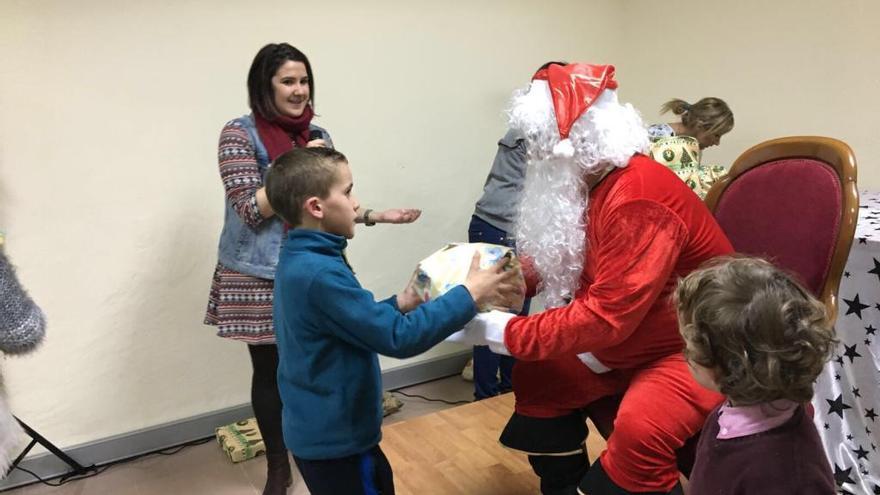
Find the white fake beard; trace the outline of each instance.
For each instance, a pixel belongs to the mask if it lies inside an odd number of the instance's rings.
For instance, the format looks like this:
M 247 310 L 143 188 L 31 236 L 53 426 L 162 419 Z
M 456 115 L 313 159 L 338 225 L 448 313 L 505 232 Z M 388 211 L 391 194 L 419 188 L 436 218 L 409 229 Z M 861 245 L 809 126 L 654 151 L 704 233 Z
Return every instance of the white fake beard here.
M 583 266 L 586 245 L 585 234 L 585 215 L 587 203 L 586 187 L 584 183 L 582 170 L 572 160 L 558 158 L 545 161 L 529 161 L 516 228 L 517 250 L 530 259 L 541 278 L 541 291 L 544 297 L 546 307 L 560 307 L 566 305 L 576 291 Z
M 515 94 L 510 111 L 510 126 L 521 130 L 526 137 L 529 158 L 516 227 L 517 251 L 530 258 L 541 279 L 541 288 L 546 307 L 562 307 L 570 301 L 578 289 L 587 247 L 586 232 L 586 217 L 589 193 L 585 181 L 587 175 L 600 173 L 610 167 L 625 167 L 634 153 L 645 151 L 648 145 L 647 133 L 638 112 L 629 104 L 619 104 L 614 91 L 605 90 L 590 109 L 575 122 L 568 136 L 575 153 L 570 157 L 556 155 L 553 151 L 560 139 L 552 102 L 546 81 L 534 81 L 529 88 Z

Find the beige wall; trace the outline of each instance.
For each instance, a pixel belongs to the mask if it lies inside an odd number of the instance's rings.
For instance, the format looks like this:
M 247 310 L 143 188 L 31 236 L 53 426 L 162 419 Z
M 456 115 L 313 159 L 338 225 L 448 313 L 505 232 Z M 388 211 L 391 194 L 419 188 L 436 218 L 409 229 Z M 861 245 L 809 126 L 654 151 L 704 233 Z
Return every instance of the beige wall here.
M 880 188 L 880 175 L 868 160 L 880 153 L 872 118 L 880 113 L 877 100 L 880 7 L 872 0 L 853 2 L 745 2 L 557 1 L 535 8 L 535 2 L 313 2 L 261 2 L 261 14 L 239 2 L 176 1 L 174 7 L 147 2 L 5 0 L 0 7 L 0 225 L 8 234 L 8 250 L 26 286 L 49 315 L 48 341 L 35 355 L 2 363 L 16 412 L 60 445 L 67 446 L 247 402 L 250 365 L 243 345 L 218 339 L 201 323 L 222 217 L 222 192 L 215 161 L 217 135 L 224 121 L 246 112 L 245 75 L 253 54 L 264 42 L 288 40 L 310 55 L 316 72 L 318 123 L 329 128 L 339 149 L 350 157 L 360 200 L 371 207 L 420 206 L 426 213 L 414 226 L 361 228 L 349 254 L 363 284 L 383 296 L 399 289 L 419 259 L 449 241 L 464 240 L 468 219 L 504 127 L 502 111 L 512 88 L 522 85 L 536 66 L 549 58 L 617 63 L 622 99 L 636 103 L 648 121 L 658 121 L 655 108 L 672 96 L 690 99 L 712 94 L 730 101 L 738 126 L 705 160 L 728 165 L 743 149 L 764 139 L 790 134 L 824 134 L 847 140 L 860 158 L 861 186 Z M 416 360 L 460 349 L 446 344 Z M 402 362 L 386 359 L 385 370 Z
M 627 77 L 621 77 L 621 90 L 642 111 L 646 120 L 653 122 L 673 121 L 672 115 L 658 116 L 659 105 L 675 96 L 692 102 L 704 96 L 718 96 L 728 101 L 735 115 L 736 128 L 722 139 L 722 146 L 706 151 L 704 162 L 729 166 L 743 150 L 762 141 L 788 135 L 825 135 L 843 140 L 852 146 L 859 164 L 859 187 L 880 190 L 880 170 L 872 163 L 880 153 L 880 143 L 874 121 L 880 113 L 880 66 L 877 62 L 880 51 L 880 2 L 869 0 L 804 0 L 713 2 L 694 0 L 675 0 L 671 2 L 634 1 L 624 2 L 625 56 L 618 64 Z
M 349 254 L 363 284 L 383 296 L 401 289 L 418 260 L 449 241 L 465 240 L 468 221 L 505 124 L 501 112 L 512 89 L 525 83 L 535 67 L 547 59 L 597 57 L 609 61 L 621 56 L 619 6 L 614 2 L 558 1 L 562 24 L 549 8 L 534 12 L 531 2 L 311 2 L 260 2 L 261 13 L 240 2 L 175 2 L 6 0 L 0 6 L 0 226 L 8 233 L 8 251 L 27 287 L 49 316 L 48 340 L 36 354 L 2 363 L 16 412 L 59 445 L 69 446 L 249 401 L 249 362 L 243 345 L 214 337 L 212 329 L 201 325 L 222 219 L 222 190 L 216 167 L 216 143 L 222 123 L 246 112 L 245 72 L 258 48 L 267 42 L 288 40 L 309 54 L 315 70 L 318 123 L 329 128 L 339 149 L 350 157 L 359 198 L 370 207 L 419 206 L 426 212 L 414 226 L 361 228 Z M 434 356 L 460 349 L 446 344 L 425 355 Z M 576 20 L 589 17 L 598 22 L 587 31 Z M 386 370 L 402 363 L 390 359 L 381 361 Z

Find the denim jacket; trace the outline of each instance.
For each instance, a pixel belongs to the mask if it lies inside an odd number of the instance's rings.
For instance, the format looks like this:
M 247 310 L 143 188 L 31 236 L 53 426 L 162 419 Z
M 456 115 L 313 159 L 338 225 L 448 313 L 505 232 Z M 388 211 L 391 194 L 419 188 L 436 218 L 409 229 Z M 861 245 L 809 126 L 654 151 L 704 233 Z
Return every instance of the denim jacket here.
M 225 200 L 225 215 L 223 229 L 219 240 L 218 255 L 219 262 L 228 268 L 244 274 L 260 278 L 274 280 L 275 271 L 284 234 L 284 222 L 276 215 L 265 220 L 255 230 L 245 224 L 235 211 L 228 197 Z M 234 120 L 245 129 L 253 146 L 259 170 L 264 184 L 270 166 L 270 162 L 267 151 L 258 134 L 252 115 L 246 115 Z M 311 124 L 310 131 L 316 130 L 321 132 L 323 138 L 329 147 L 333 147 L 329 133 L 321 127 Z

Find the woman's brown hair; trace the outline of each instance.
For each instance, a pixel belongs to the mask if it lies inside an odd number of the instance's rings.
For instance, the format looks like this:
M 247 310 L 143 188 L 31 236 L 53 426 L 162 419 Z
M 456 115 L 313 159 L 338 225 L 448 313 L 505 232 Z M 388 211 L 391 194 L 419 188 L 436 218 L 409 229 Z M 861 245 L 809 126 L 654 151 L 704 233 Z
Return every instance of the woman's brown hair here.
M 314 110 L 315 95 L 314 78 L 309 60 L 304 53 L 287 43 L 271 43 L 262 47 L 253 60 L 248 73 L 247 84 L 248 88 L 249 104 L 252 110 L 264 118 L 270 120 L 276 119 L 279 115 L 274 103 L 274 90 L 272 84 L 272 79 L 280 67 L 288 61 L 304 63 L 308 79 L 309 95 L 309 103 Z
M 691 131 L 703 131 L 721 136 L 733 129 L 734 123 L 733 113 L 725 102 L 719 98 L 711 97 L 706 97 L 692 104 L 680 99 L 672 99 L 661 106 L 660 114 L 668 112 L 681 116 L 681 123 Z

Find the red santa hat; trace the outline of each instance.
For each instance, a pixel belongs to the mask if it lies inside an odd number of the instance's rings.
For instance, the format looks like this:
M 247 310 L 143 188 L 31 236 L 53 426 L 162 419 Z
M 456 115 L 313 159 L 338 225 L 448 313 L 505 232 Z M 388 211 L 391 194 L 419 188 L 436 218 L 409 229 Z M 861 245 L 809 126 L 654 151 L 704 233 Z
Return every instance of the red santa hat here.
M 560 139 L 567 139 L 572 126 L 582 114 L 587 111 L 605 89 L 615 90 L 618 86 L 614 78 L 615 69 L 613 65 L 598 65 L 578 63 L 565 65 L 553 64 L 536 72 L 532 80 L 544 80 L 548 83 L 552 97 Z
M 614 66 L 576 63 L 565 65 L 551 65 L 537 72 L 528 86 L 514 92 L 508 112 L 509 126 L 521 132 L 526 137 L 529 159 L 520 204 L 516 230 L 517 246 L 522 254 L 531 259 L 542 280 L 546 307 L 564 306 L 578 290 L 586 246 L 584 221 L 590 195 L 584 193 L 586 176 L 606 170 L 610 167 L 625 167 L 635 154 L 648 146 L 647 132 L 637 111 L 630 104 L 621 104 L 617 99 Z

